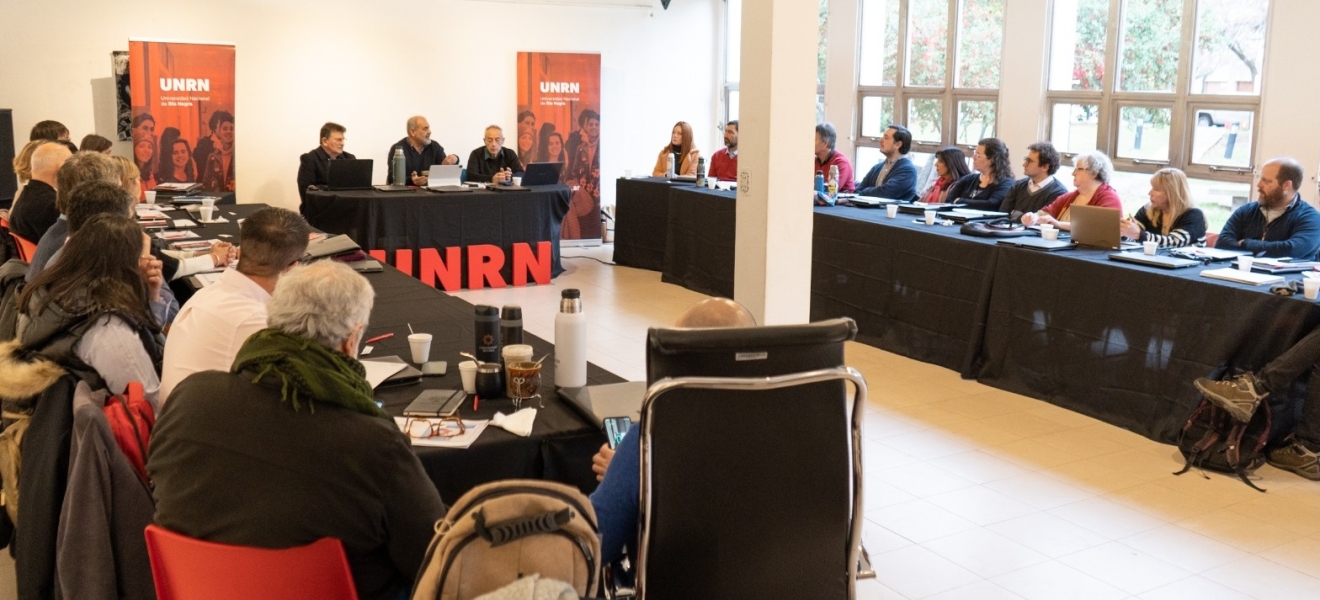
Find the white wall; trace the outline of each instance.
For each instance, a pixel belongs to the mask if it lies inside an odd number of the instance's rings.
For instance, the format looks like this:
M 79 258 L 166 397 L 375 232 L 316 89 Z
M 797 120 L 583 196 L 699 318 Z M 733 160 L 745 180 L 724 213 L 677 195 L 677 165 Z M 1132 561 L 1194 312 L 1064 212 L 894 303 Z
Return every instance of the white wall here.
M 1309 180 L 1316 181 L 1317 167 L 1320 163 L 1320 107 L 1317 102 L 1320 92 L 1315 55 L 1314 24 L 1320 21 L 1320 3 L 1313 0 L 1273 0 L 1262 85 L 1261 133 L 1257 148 L 1256 166 L 1275 156 L 1291 156 L 1301 161 Z M 1314 186 L 1303 184 L 1301 191 L 1304 198 L 1316 205 L 1320 199 Z
M 352 2 L 347 0 L 137 1 L 98 3 L 0 1 L 0 107 L 14 109 L 16 140 L 21 146 L 35 121 L 54 118 L 70 127 L 75 143 L 90 131 L 115 139 L 110 51 L 127 49 L 128 38 L 235 42 L 237 49 L 236 152 L 239 201 L 294 207 L 298 202 L 295 181 L 299 155 L 317 146 L 319 126 L 330 119 L 348 127 L 347 151 L 376 161 L 376 180 L 384 181 L 386 150 L 405 134 L 405 119 L 414 113 L 428 117 L 436 140 L 466 161 L 468 152 L 481 145 L 484 125 L 494 122 L 512 130 L 516 113 L 516 52 L 521 51 L 597 52 L 602 54 L 602 180 L 614 179 L 627 169 L 648 174 L 675 121 L 692 121 L 698 133 L 698 146 L 707 154 L 721 143 L 714 132 L 719 100 L 715 55 L 723 3 L 719 0 L 674 0 L 669 10 L 602 7 L 462 0 Z M 603 204 L 613 203 L 614 185 L 602 185 Z M 128 143 L 119 143 L 115 151 L 129 157 Z

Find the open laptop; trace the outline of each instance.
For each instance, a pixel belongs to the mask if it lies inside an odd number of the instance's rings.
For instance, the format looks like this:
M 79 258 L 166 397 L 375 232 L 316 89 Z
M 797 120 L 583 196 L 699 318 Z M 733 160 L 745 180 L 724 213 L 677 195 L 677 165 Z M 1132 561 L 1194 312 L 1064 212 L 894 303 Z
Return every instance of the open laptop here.
M 357 190 L 372 189 L 371 181 L 374 161 L 370 159 L 342 159 L 328 161 L 328 168 L 327 189 L 332 190 Z
M 626 382 L 612 384 L 592 385 L 575 388 L 560 388 L 557 393 L 577 410 L 586 419 L 603 428 L 605 418 L 620 417 L 629 417 L 634 424 L 640 421 L 640 412 L 647 388 L 646 382 Z
M 432 165 L 429 169 L 427 185 L 427 189 L 437 192 L 471 192 L 473 189 L 462 185 L 462 173 L 463 169 L 461 165 Z
M 560 175 L 564 166 L 563 162 L 539 162 L 528 164 L 521 182 L 523 186 L 544 185 L 549 185 L 558 183 L 560 179 Z
M 1074 204 L 1069 209 L 1072 241 L 1079 245 L 1107 249 L 1117 250 L 1122 247 L 1120 232 L 1121 210 L 1111 208 Z

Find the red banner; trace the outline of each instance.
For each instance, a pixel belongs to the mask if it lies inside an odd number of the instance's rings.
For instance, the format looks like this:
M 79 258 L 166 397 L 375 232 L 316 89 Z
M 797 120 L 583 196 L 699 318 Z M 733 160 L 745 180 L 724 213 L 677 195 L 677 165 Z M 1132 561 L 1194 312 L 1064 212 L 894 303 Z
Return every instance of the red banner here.
M 204 191 L 231 192 L 235 186 L 234 140 L 235 48 L 231 45 L 172 42 L 130 41 L 129 54 L 134 159 L 140 170 L 144 186 L 149 190 L 166 183 L 200 183 Z
M 573 189 L 570 213 L 565 216 L 561 232 L 561 240 L 596 239 L 601 238 L 600 193 L 600 54 L 519 52 L 517 72 L 518 82 L 517 151 L 525 164 L 536 162 L 563 162 L 561 181 Z

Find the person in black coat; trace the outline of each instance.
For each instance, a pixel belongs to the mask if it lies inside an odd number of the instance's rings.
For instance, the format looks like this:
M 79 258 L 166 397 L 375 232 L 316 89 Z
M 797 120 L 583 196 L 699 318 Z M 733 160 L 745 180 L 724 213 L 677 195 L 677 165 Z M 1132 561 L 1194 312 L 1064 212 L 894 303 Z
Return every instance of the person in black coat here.
M 300 212 L 302 212 L 306 202 L 306 192 L 309 186 L 320 186 L 328 184 L 329 161 L 346 159 L 353 160 L 355 156 L 344 151 L 346 127 L 333 122 L 326 122 L 320 130 L 320 146 L 301 155 L 297 181 L 300 198 Z
M 961 178 L 952 185 L 946 197 L 946 202 L 962 204 L 971 209 L 998 211 L 1014 182 L 1008 150 L 1005 144 L 996 138 L 986 138 L 980 140 L 973 156 L 973 165 L 975 172 Z

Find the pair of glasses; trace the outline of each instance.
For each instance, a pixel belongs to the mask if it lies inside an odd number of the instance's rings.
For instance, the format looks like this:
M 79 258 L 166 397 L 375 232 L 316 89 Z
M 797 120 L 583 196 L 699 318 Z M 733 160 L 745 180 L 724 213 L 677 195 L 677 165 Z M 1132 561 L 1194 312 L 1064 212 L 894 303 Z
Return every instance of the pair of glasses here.
M 465 426 L 459 416 L 448 416 L 436 419 L 420 418 L 410 418 L 405 425 L 405 430 L 410 438 L 419 439 L 426 439 L 438 437 L 443 438 L 451 438 L 464 434 Z

